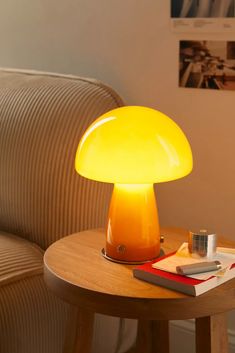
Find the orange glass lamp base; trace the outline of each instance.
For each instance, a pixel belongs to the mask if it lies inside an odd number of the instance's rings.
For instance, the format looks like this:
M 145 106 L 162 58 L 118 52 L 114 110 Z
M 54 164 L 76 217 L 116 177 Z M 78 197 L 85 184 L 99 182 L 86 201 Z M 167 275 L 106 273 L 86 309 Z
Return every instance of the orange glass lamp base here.
M 159 256 L 160 250 L 160 235 L 158 215 L 154 191 L 152 184 L 115 184 L 111 201 L 109 212 L 105 253 L 106 253 L 107 257 L 113 260 L 129 262 L 143 262 L 151 260 Z

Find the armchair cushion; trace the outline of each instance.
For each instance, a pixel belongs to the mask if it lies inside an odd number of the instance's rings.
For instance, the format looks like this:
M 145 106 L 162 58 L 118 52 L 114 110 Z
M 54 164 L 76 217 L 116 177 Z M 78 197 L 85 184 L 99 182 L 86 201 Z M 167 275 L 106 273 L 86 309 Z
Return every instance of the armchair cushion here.
M 0 231 L 0 286 L 1 286 L 23 279 L 27 277 L 31 277 L 42 273 L 43 271 L 42 261 L 43 257 L 43 252 L 40 247 L 33 243 L 12 234 L 5 232 Z
M 62 353 L 67 321 L 70 309 L 68 305 L 57 298 L 47 289 L 43 280 L 43 252 L 51 243 L 68 234 L 86 229 L 104 226 L 106 220 L 108 207 L 112 186 L 105 183 L 100 183 L 80 177 L 75 171 L 74 160 L 78 142 L 86 129 L 99 115 L 124 104 L 115 91 L 99 81 L 75 76 L 7 69 L 0 69 L 0 353 Z M 96 315 L 93 353 L 108 353 L 115 352 L 120 333 L 126 332 L 119 318 L 113 318 Z
M 0 229 L 18 235 L 38 244 L 42 249 L 46 249 L 49 245 L 63 236 L 82 230 L 99 226 L 103 226 L 106 219 L 108 201 L 110 197 L 111 185 L 99 183 L 81 177 L 75 172 L 74 162 L 77 145 L 86 128 L 99 116 L 105 112 L 123 104 L 119 96 L 110 88 L 96 80 L 70 76 L 28 71 L 23 71 L 0 69 Z

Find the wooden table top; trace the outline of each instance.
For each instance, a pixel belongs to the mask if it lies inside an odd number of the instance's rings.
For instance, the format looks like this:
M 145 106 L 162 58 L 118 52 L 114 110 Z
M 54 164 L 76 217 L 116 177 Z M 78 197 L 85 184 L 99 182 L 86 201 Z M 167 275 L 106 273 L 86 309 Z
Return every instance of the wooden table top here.
M 70 303 L 79 306 L 85 306 L 93 311 L 115 316 L 144 319 L 184 319 L 207 316 L 235 308 L 235 280 L 230 281 L 198 297 L 193 297 L 142 281 L 134 278 L 132 272 L 133 266 L 118 264 L 107 260 L 100 254 L 105 242 L 105 233 L 101 230 L 88 230 L 65 237 L 51 245 L 44 254 L 44 277 L 49 288 L 58 296 Z M 181 244 L 187 240 L 188 232 L 182 229 L 170 228 L 161 229 L 161 234 L 164 234 L 165 240 L 162 247 L 166 254 L 178 249 Z M 235 243 L 221 238 L 218 245 L 230 247 L 235 247 Z

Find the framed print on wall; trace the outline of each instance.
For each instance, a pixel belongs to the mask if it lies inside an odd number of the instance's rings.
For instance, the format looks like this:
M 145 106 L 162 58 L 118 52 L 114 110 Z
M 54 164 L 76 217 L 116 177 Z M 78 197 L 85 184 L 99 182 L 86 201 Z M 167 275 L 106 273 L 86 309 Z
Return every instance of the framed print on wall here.
M 171 26 L 174 31 L 179 32 L 216 32 L 225 31 L 230 32 L 235 30 L 235 0 L 171 0 Z
M 218 41 L 208 40 L 210 41 L 181 40 L 179 43 L 179 87 L 221 90 L 235 90 L 235 41 Z

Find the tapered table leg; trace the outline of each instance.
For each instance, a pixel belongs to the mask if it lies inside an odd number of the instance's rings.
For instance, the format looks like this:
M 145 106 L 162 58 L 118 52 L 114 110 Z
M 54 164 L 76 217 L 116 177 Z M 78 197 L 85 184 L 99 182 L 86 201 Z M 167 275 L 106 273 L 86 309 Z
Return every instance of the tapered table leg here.
M 73 307 L 71 306 L 69 318 L 66 332 L 66 336 L 65 341 L 63 353 L 90 353 L 91 351 L 92 339 L 93 335 L 94 313 L 80 308 Z
M 228 353 L 228 343 L 227 324 L 227 320 L 226 313 L 222 313 L 202 318 L 196 319 L 196 353 Z
M 169 353 L 169 321 L 161 321 L 153 320 L 155 321 L 145 320 L 138 320 L 138 326 L 136 346 L 136 353 Z

